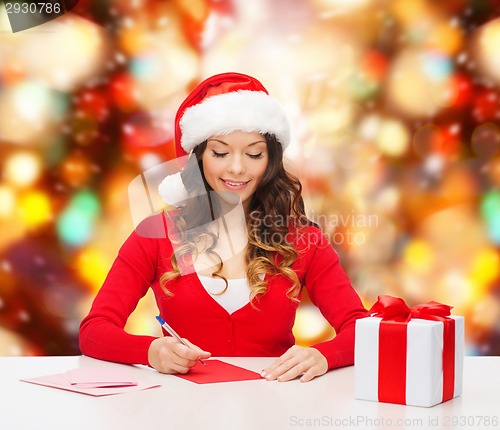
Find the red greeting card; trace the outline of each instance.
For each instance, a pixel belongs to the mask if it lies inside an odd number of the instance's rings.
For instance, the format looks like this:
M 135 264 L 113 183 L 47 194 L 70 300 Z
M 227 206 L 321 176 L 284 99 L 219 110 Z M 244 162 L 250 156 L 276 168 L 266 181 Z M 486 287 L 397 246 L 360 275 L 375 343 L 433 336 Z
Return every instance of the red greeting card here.
M 187 374 L 176 374 L 177 377 L 200 384 L 211 383 L 228 382 L 263 379 L 259 374 L 253 371 L 246 369 L 215 359 L 205 360 L 206 367 L 199 363 L 192 368 Z

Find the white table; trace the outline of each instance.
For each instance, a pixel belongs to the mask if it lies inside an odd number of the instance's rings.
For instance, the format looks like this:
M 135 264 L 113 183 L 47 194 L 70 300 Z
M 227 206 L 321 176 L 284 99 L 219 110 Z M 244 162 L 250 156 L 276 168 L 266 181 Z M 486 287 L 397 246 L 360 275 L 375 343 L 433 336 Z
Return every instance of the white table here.
M 141 376 L 162 386 L 148 390 L 103 397 L 96 397 L 20 382 L 19 379 L 59 373 L 78 367 L 91 366 L 123 366 L 79 356 L 66 357 L 0 357 L 0 430 L 60 430 L 84 429 L 89 430 L 209 429 L 226 430 L 337 429 L 487 429 L 500 428 L 500 403 L 500 357 L 465 357 L 463 396 L 430 408 L 422 408 L 358 400 L 354 400 L 354 367 L 349 367 L 335 370 L 308 383 L 301 383 L 297 380 L 283 383 L 262 380 L 199 385 L 140 366 L 130 368 L 135 372 L 141 372 Z M 264 358 L 221 358 L 226 361 L 258 372 L 273 360 Z

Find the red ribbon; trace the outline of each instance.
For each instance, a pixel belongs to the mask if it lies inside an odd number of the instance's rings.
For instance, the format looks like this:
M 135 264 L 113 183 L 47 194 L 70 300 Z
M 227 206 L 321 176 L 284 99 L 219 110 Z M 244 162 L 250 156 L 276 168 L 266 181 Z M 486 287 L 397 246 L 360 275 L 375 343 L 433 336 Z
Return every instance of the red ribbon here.
M 394 403 L 406 404 L 406 361 L 407 339 L 407 324 L 412 318 L 416 318 L 443 322 L 444 326 L 443 339 L 443 402 L 453 398 L 454 389 L 455 321 L 451 318 L 447 318 L 450 314 L 452 307 L 447 305 L 432 301 L 409 308 L 403 299 L 381 294 L 376 302 L 369 311 L 370 315 L 382 318 L 379 330 L 379 360 L 378 391 L 379 401 Z

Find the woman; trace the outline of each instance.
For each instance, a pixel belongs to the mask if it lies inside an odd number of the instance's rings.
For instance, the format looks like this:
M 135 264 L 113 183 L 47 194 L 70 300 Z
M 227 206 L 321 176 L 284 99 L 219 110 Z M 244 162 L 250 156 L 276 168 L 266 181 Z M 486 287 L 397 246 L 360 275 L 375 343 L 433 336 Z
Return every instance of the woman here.
M 173 204 L 179 209 L 147 218 L 123 245 L 116 260 L 80 329 L 80 346 L 84 354 L 105 360 L 149 365 L 163 373 L 186 373 L 201 359 L 217 356 L 280 356 L 261 375 L 268 380 L 287 381 L 298 377 L 305 382 L 325 373 L 330 369 L 353 364 L 355 320 L 367 314 L 340 264 L 338 256 L 321 232 L 305 216 L 300 182 L 283 169 L 283 152 L 290 140 L 288 121 L 282 108 L 256 79 L 239 73 L 224 73 L 207 79 L 196 87 L 179 108 L 176 118 L 175 146 L 178 158 L 188 160 L 181 172 L 165 179 L 160 186 L 160 194 L 166 203 Z M 295 346 L 292 329 L 302 287 L 306 288 L 311 299 L 338 333 L 334 339 L 306 348 Z M 127 334 L 123 329 L 130 314 L 150 287 L 153 289 L 161 316 L 188 341 L 189 348 L 169 336 L 159 338 Z

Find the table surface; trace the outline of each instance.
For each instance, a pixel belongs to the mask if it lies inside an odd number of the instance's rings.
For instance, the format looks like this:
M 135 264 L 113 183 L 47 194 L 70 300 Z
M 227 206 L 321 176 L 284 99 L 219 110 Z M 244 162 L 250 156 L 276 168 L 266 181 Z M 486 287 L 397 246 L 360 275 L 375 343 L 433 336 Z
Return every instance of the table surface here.
M 336 369 L 308 383 L 297 381 L 283 382 L 261 380 L 200 385 L 169 375 L 164 375 L 143 366 L 127 366 L 133 372 L 140 372 L 140 378 L 162 386 L 147 390 L 102 397 L 95 397 L 22 382 L 20 378 L 28 378 L 64 372 L 77 367 L 104 367 L 124 365 L 97 360 L 83 356 L 64 357 L 0 357 L 0 430 L 48 429 L 122 430 L 165 429 L 235 429 L 239 430 L 324 429 L 344 428 L 349 429 L 500 429 L 500 357 L 465 357 L 463 395 L 431 408 L 425 408 L 358 400 L 354 400 L 354 366 Z M 233 358 L 220 359 L 258 372 L 274 359 L 268 358 Z

